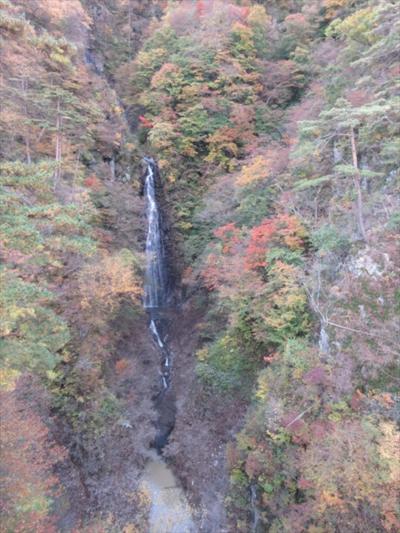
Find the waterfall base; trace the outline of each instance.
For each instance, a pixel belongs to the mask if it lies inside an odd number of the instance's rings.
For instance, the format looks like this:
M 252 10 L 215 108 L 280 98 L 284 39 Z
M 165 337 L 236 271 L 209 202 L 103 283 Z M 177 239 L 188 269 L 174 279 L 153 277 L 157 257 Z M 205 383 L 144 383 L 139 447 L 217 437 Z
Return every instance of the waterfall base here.
M 175 404 L 176 400 L 175 394 L 169 390 L 163 394 L 161 400 L 160 397 L 155 399 L 155 406 L 158 413 L 158 419 L 156 423 L 156 436 L 153 442 L 153 447 L 161 454 L 163 449 L 168 442 L 168 439 L 175 426 L 176 408 Z
M 154 403 L 155 408 L 158 414 L 158 418 L 156 424 L 156 436 L 152 444 L 159 454 L 161 454 L 175 425 L 176 409 L 176 397 L 174 392 L 171 387 L 171 374 L 173 359 L 173 355 L 169 349 L 167 342 L 168 320 L 166 314 L 168 310 L 152 309 L 149 312 L 149 329 L 154 341 L 158 348 L 160 353 L 160 388 L 158 393 L 152 398 Z

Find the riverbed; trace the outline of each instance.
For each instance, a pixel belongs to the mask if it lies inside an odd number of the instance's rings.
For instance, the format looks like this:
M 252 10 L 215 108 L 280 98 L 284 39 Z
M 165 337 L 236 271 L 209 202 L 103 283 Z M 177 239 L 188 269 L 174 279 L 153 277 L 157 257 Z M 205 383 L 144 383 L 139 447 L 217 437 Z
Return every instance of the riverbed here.
M 161 457 L 154 453 L 154 456 L 150 458 L 146 466 L 142 477 L 141 488 L 148 498 L 150 502 L 149 523 L 148 533 L 195 533 L 196 529 L 192 517 L 192 511 L 187 501 L 184 493 L 171 470 Z

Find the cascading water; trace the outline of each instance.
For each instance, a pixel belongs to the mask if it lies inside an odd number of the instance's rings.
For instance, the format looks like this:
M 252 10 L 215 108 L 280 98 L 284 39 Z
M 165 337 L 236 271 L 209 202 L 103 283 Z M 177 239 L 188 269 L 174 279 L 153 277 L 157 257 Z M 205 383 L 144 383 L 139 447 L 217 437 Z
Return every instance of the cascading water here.
M 147 202 L 147 210 L 148 228 L 146 242 L 146 273 L 145 296 L 144 305 L 147 310 L 156 309 L 164 307 L 167 303 L 168 297 L 168 282 L 167 263 L 165 246 L 163 236 L 161 216 L 156 197 L 156 179 L 158 172 L 156 165 L 153 159 L 145 157 L 144 159 L 147 165 L 144 190 Z
M 154 445 L 160 452 L 165 445 L 175 423 L 175 402 L 174 395 L 170 390 L 172 355 L 168 347 L 165 334 L 167 322 L 165 318 L 167 314 L 170 302 L 168 270 L 168 260 L 164 236 L 164 226 L 162 218 L 162 214 L 157 201 L 157 188 L 159 177 L 157 165 L 152 158 L 145 157 L 144 160 L 147 166 L 144 184 L 144 192 L 147 203 L 147 215 L 148 225 L 146 243 L 146 271 L 144 305 L 150 317 L 149 329 L 159 349 L 161 358 L 160 367 L 160 391 L 154 398 L 159 417 L 157 425 L 157 433 Z
M 158 169 L 153 159 L 146 157 L 144 160 L 147 166 L 147 170 L 145 178 L 144 188 L 147 204 L 147 212 L 148 228 L 146 242 L 146 270 L 145 287 L 144 306 L 148 311 L 150 318 L 150 323 L 149 328 L 161 352 L 162 357 L 161 366 L 161 374 L 162 390 L 168 389 L 170 380 L 171 355 L 162 336 L 160 312 L 167 307 L 168 303 L 169 290 L 167 261 L 167 257 L 163 235 L 163 228 L 160 210 L 158 204 L 156 194 L 156 179 L 158 176 Z
M 149 315 L 149 329 L 161 355 L 160 376 L 160 391 L 154 398 L 155 406 L 158 412 L 158 420 L 156 425 L 157 433 L 154 442 L 154 446 L 160 454 L 175 424 L 175 398 L 170 386 L 171 376 L 172 355 L 166 343 L 167 336 L 165 316 L 169 303 L 169 286 L 167 256 L 164 240 L 162 215 L 157 202 L 157 182 L 159 178 L 157 166 L 152 158 L 144 158 L 147 168 L 144 185 L 144 192 L 147 203 L 147 214 L 148 226 L 146 242 L 146 271 L 144 305 Z M 192 517 L 192 513 L 184 494 L 171 471 L 161 457 L 155 455 L 148 461 L 142 480 L 142 484 L 151 501 L 149 517 L 149 533 L 192 533 L 196 530 Z

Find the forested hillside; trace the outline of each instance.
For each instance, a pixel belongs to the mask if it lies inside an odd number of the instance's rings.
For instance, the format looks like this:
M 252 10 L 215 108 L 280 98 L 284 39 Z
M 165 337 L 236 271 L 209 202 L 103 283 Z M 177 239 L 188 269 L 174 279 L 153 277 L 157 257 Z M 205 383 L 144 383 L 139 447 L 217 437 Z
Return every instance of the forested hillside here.
M 398 501 L 400 440 L 399 432 L 400 260 L 399 100 L 400 8 L 396 0 L 147 1 L 125 0 L 0 0 L 0 160 L 2 316 L 0 350 L 2 532 L 147 532 L 152 503 L 139 481 L 155 436 L 153 395 L 157 392 L 158 362 L 142 305 L 146 217 L 142 179 L 142 156 L 152 156 L 160 169 L 159 199 L 164 213 L 174 290 L 169 336 L 175 359 L 171 376 L 177 420 L 163 455 L 186 491 L 198 532 L 390 532 L 400 530 Z M 159 533 L 174 531 L 166 523 Z

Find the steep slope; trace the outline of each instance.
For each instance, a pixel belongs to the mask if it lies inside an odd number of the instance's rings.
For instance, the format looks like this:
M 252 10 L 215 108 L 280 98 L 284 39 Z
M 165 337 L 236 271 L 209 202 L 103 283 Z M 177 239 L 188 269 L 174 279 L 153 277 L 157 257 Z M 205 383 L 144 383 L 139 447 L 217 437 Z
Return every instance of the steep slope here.
M 157 353 L 147 332 L 147 320 L 141 308 L 141 277 L 144 207 L 140 193 L 140 165 L 118 97 L 90 55 L 93 20 L 83 3 L 41 0 L 0 3 L 0 24 L 2 35 L 1 127 L 2 277 L 3 337 L 1 347 L 4 418 L 8 422 L 16 408 L 21 421 L 17 430 L 11 426 L 1 435 L 6 467 L 2 490 L 2 527 L 6 531 L 72 531 L 105 521 L 113 525 L 138 524 L 145 519 L 146 509 L 138 489 L 139 475 L 154 434 L 151 395 L 157 387 Z M 35 431 L 24 430 L 31 420 Z M 28 471 L 30 461 L 35 465 L 35 472 Z
M 388 0 L 279 0 L 266 2 L 93 0 L 0 0 L 1 66 L 0 168 L 2 291 L 1 391 L 4 426 L 1 443 L 4 466 L 1 510 L 3 531 L 147 531 L 152 508 L 140 478 L 155 438 L 156 413 L 151 398 L 159 393 L 159 354 L 142 307 L 146 221 L 141 177 L 141 155 L 154 156 L 162 172 L 159 199 L 169 229 L 167 245 L 173 266 L 175 308 L 168 312 L 168 345 L 173 354 L 172 387 L 176 425 L 162 454 L 186 490 L 200 532 L 398 531 L 400 524 L 396 508 L 398 432 L 399 263 L 398 85 L 399 15 L 396 2 Z
M 252 402 L 242 430 L 228 447 L 231 488 L 227 499 L 232 531 L 364 530 L 394 531 L 399 524 L 394 505 L 397 471 L 393 460 L 398 450 L 397 417 L 399 315 L 398 302 L 398 194 L 397 147 L 398 102 L 396 90 L 399 13 L 394 2 L 328 2 L 275 2 L 265 10 L 258 4 L 240 6 L 223 2 L 182 2 L 171 6 L 145 43 L 136 60 L 124 67 L 126 101 L 142 104 L 140 139 L 158 156 L 177 232 L 188 300 L 183 304 L 191 331 L 190 310 L 198 321 L 197 378 L 190 370 L 190 395 L 181 390 L 176 429 L 171 444 L 171 458 L 187 473 L 187 486 L 198 500 L 211 505 L 206 492 L 224 494 L 224 454 L 217 451 L 232 435 L 243 401 Z M 213 516 L 204 530 L 223 529 Z M 218 489 L 211 472 L 218 467 Z M 183 337 L 192 352 L 197 345 Z

